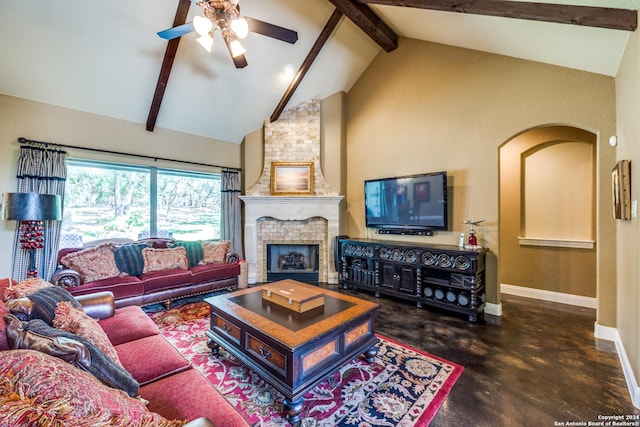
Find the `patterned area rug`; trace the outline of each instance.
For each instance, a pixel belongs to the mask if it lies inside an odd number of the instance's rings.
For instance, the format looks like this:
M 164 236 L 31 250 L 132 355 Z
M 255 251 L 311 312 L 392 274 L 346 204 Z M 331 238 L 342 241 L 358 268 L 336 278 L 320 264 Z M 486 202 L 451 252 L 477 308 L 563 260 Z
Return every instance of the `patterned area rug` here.
M 370 364 L 360 358 L 344 366 L 324 380 L 305 395 L 305 405 L 301 426 L 306 427 L 363 426 L 428 426 L 463 370 L 462 366 L 409 347 L 378 335 L 380 341 L 375 363 Z M 148 314 L 157 323 L 165 337 L 210 380 L 232 405 L 254 426 L 288 426 L 282 412 L 283 396 L 253 372 L 222 349 L 216 357 L 210 354 L 205 333 L 209 325 L 209 306 L 202 301 Z

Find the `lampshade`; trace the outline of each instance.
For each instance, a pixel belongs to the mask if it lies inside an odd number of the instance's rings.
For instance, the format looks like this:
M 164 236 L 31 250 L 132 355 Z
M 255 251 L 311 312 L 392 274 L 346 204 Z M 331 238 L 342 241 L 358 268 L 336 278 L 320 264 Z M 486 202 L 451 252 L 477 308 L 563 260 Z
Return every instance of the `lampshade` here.
M 236 34 L 239 39 L 243 39 L 246 38 L 249 32 L 249 28 L 247 20 L 243 17 L 239 17 L 239 18 L 232 20 L 230 26 L 231 28 Z
M 198 43 L 210 53 L 211 53 L 212 47 L 213 47 L 214 41 L 213 37 L 212 37 L 208 35 L 205 35 L 201 36 L 196 39 Z
M 235 58 L 246 53 L 246 50 L 238 40 L 231 40 L 230 44 L 231 56 Z
M 213 26 L 212 22 L 208 18 L 198 15 L 194 17 L 192 22 L 195 30 L 200 36 L 206 36 L 212 30 Z
M 47 220 L 54 220 L 58 221 L 62 219 L 61 200 L 60 195 L 55 195 L 32 193 L 4 193 L 2 201 L 2 220 L 28 221 Z

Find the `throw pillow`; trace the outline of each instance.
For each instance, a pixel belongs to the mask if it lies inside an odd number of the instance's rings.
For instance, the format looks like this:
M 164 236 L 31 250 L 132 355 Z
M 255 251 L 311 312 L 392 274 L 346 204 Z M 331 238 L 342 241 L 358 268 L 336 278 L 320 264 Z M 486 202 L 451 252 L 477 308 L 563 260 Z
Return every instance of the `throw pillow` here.
M 231 242 L 226 240 L 225 241 L 213 242 L 202 242 L 202 244 L 204 255 L 202 261 L 199 263 L 202 265 L 207 264 L 220 263 L 224 263 L 226 255 L 229 250 Z
M 0 351 L 7 350 L 9 349 L 8 343 L 6 337 L 6 327 L 3 316 L 10 313 L 6 306 L 2 301 L 4 301 L 4 294 L 5 290 L 12 286 L 18 285 L 14 280 L 7 278 L 3 278 L 5 279 L 0 279 Z
M 200 241 L 176 241 L 170 245 L 173 247 L 185 247 L 189 264 L 189 268 L 199 264 L 199 262 L 203 259 L 204 255 L 203 247 Z
M 30 350 L 9 350 L 0 353 L 0 425 L 49 426 L 107 426 L 128 427 L 132 426 L 177 427 L 184 425 L 184 421 L 167 420 L 156 413 L 150 412 L 141 400 L 127 396 L 124 392 L 103 385 L 92 376 L 50 355 Z
M 120 247 L 114 247 L 115 251 L 115 261 L 118 268 L 121 272 L 134 276 L 142 274 L 144 267 L 144 260 L 142 254 L 142 250 L 148 246 L 143 243 L 133 243 L 119 246 Z
M 177 247 L 175 248 L 158 249 L 152 248 L 146 248 L 142 250 L 142 253 L 144 261 L 144 267 L 143 272 L 146 273 L 165 270 L 176 269 L 188 269 L 188 260 L 186 254 L 186 249 L 183 247 Z
M 17 284 L 12 285 L 4 290 L 4 301 L 25 297 L 29 295 L 38 290 L 54 286 L 48 282 L 43 279 L 35 277 L 37 278 L 29 278 Z
M 123 390 L 131 396 L 135 396 L 139 388 L 138 382 L 123 368 L 108 357 L 88 340 L 74 334 L 51 327 L 39 319 L 23 322 L 11 315 L 5 315 L 5 320 L 7 327 L 6 333 L 9 346 L 13 349 L 30 349 L 40 351 L 62 359 L 75 366 L 90 373 L 105 385 Z
M 0 352 L 9 349 L 9 347 L 6 336 L 6 325 L 4 320 L 4 316 L 10 313 L 5 304 L 0 301 Z
M 12 279 L 8 278 L 2 278 L 4 279 L 0 279 L 0 301 L 4 301 L 4 296 L 5 290 L 16 285 L 19 284 Z
M 89 316 L 81 309 L 65 301 L 57 304 L 53 321 L 53 327 L 59 329 L 75 334 L 88 340 L 115 362 L 122 366 L 115 349 L 109 340 L 105 332 L 100 326 L 97 321 Z
M 61 258 L 60 262 L 67 267 L 76 271 L 81 274 L 85 282 L 90 282 L 120 276 L 120 271 L 116 265 L 114 252 L 112 249 L 113 243 L 104 243 L 97 246 L 68 254 Z
M 51 337 L 28 331 L 25 326 L 30 322 L 23 322 L 13 315 L 9 314 L 4 316 L 6 327 L 6 334 L 10 349 L 30 349 L 38 351 L 60 358 L 66 362 L 77 366 L 81 364 L 90 364 L 90 355 L 87 348 L 77 340 L 71 339 Z M 43 322 L 40 320 L 34 320 L 34 324 Z
M 15 315 L 22 320 L 26 321 L 39 318 L 51 326 L 55 314 L 55 310 L 59 302 L 68 302 L 79 309 L 81 306 L 67 290 L 56 286 L 52 286 L 37 291 L 26 297 L 8 301 L 6 303 L 7 308 Z

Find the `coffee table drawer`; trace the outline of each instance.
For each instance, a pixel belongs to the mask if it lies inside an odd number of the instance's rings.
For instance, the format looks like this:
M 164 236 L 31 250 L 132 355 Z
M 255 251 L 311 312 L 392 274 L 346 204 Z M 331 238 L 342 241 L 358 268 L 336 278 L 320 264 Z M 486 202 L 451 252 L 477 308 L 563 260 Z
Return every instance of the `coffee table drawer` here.
M 211 323 L 212 329 L 216 330 L 220 333 L 225 335 L 232 339 L 236 344 L 240 344 L 241 330 L 239 327 L 220 317 L 216 315 L 212 314 Z
M 286 356 L 250 334 L 247 334 L 247 349 L 249 353 L 259 358 L 260 361 L 266 362 L 273 367 L 277 369 L 284 375 L 286 370 Z

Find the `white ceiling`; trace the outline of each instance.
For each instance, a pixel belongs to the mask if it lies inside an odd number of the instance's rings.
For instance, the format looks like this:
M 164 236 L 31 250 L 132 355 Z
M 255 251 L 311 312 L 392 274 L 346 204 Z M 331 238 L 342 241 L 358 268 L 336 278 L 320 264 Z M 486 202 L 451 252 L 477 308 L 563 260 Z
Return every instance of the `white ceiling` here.
M 145 126 L 167 43 L 155 33 L 171 27 L 179 0 L 116 0 L 98 3 L 84 0 L 0 0 L 0 93 L 139 123 Z M 289 84 L 281 73 L 287 63 L 299 68 L 334 9 L 329 0 L 240 0 L 242 14 L 298 31 L 299 41 L 293 45 L 252 33 L 243 41 L 249 66 L 236 70 L 219 38 L 211 55 L 202 49 L 192 33 L 182 38 L 155 126 L 240 144 L 245 135 L 257 129 L 270 117 Z M 424 40 L 542 62 L 612 76 L 616 74 L 629 34 L 622 31 L 388 6 L 370 6 L 399 36 Z M 340 91 L 348 91 L 377 54 L 386 54 L 348 19 L 344 17 L 287 105 L 292 106 L 315 97 L 325 97 Z M 638 9 L 640 0 L 547 0 L 544 2 Z M 198 12 L 199 7 L 192 3 L 188 21 Z

